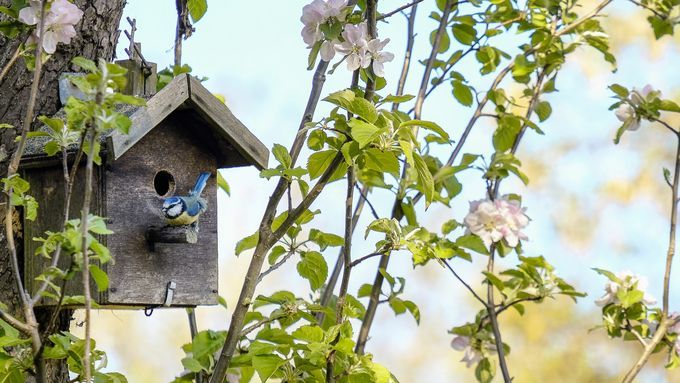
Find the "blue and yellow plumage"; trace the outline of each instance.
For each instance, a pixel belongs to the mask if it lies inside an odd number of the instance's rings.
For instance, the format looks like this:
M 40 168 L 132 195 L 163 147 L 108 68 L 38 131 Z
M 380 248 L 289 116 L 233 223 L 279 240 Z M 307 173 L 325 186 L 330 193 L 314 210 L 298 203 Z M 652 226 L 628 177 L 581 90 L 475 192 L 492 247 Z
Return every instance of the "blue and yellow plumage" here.
M 168 224 L 174 226 L 195 225 L 200 215 L 207 210 L 207 201 L 200 196 L 211 174 L 208 172 L 202 172 L 199 176 L 194 186 L 187 196 L 175 196 L 165 199 L 163 204 L 162 211 Z

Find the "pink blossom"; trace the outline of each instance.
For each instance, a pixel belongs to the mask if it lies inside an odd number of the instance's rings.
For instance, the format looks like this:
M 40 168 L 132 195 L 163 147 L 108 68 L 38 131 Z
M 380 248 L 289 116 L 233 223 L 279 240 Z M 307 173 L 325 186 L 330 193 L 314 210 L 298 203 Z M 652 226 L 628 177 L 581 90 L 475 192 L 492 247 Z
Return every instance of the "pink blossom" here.
M 55 52 L 58 43 L 70 43 L 71 39 L 77 35 L 74 26 L 79 22 L 83 15 L 83 12 L 78 7 L 66 0 L 54 0 L 45 14 L 43 40 L 42 47 L 46 53 L 51 54 Z M 37 43 L 40 32 L 41 1 L 31 0 L 30 6 L 20 10 L 19 15 L 19 20 L 28 25 L 37 25 L 36 29 L 28 39 L 27 43 Z
M 482 353 L 478 350 L 473 347 L 471 343 L 471 337 L 458 335 L 452 340 L 451 345 L 452 348 L 457 351 L 463 351 L 465 356 L 459 361 L 466 363 L 466 367 L 470 368 L 470 367 L 478 362 L 482 359 Z
M 642 302 L 646 305 L 652 305 L 656 304 L 656 299 L 650 295 L 645 291 L 648 284 L 647 279 L 643 276 L 639 276 L 629 271 L 622 271 L 616 274 L 616 277 L 620 279 L 621 283 L 610 281 L 605 285 L 605 294 L 600 298 L 595 301 L 595 305 L 602 307 L 611 303 L 615 304 L 620 303 L 617 294 L 620 289 L 627 291 L 633 290 L 634 288 L 644 293 Z
M 470 213 L 463 219 L 468 231 L 480 237 L 486 246 L 490 247 L 492 243 L 505 239 L 509 246 L 515 247 L 519 244 L 519 240 L 525 240 L 529 238 L 521 231 L 529 224 L 529 219 L 525 213 L 526 208 L 522 208 L 518 200 L 509 200 L 506 195 L 493 201 L 487 200 L 470 201 Z

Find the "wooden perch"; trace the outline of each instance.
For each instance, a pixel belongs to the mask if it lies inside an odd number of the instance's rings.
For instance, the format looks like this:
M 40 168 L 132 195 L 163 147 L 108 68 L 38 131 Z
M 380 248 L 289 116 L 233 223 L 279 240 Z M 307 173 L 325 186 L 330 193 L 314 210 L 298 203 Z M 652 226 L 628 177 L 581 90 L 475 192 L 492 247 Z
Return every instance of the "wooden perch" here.
M 155 226 L 150 226 L 146 231 L 145 236 L 151 250 L 154 251 L 155 245 L 157 243 L 177 243 L 196 244 L 198 240 L 198 232 L 193 226 L 165 226 L 161 227 Z

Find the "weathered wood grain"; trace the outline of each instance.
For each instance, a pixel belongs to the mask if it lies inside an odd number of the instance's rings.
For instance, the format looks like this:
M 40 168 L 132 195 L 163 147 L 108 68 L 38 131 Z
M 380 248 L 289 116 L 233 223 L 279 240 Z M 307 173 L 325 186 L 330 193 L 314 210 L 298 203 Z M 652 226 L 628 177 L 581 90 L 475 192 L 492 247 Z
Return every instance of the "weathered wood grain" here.
M 147 229 L 145 236 L 146 239 L 149 244 L 151 251 L 154 251 L 156 243 L 174 243 L 195 244 L 198 240 L 198 232 L 190 226 L 152 226 Z

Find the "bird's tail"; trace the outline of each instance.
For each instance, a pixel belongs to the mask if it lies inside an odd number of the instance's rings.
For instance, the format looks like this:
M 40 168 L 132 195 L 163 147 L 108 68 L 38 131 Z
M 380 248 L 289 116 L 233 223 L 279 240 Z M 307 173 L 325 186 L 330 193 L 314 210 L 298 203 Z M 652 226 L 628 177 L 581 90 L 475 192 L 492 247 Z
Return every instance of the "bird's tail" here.
M 200 196 L 200 195 L 205 187 L 209 178 L 211 174 L 210 172 L 202 172 L 199 176 L 193 188 L 190 192 L 190 195 L 195 196 Z

